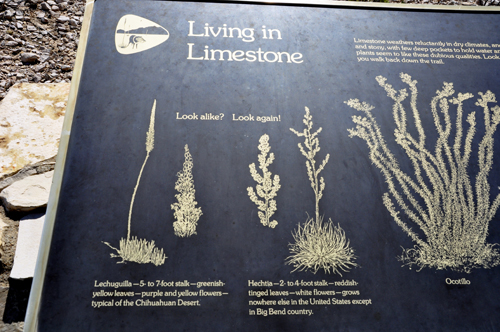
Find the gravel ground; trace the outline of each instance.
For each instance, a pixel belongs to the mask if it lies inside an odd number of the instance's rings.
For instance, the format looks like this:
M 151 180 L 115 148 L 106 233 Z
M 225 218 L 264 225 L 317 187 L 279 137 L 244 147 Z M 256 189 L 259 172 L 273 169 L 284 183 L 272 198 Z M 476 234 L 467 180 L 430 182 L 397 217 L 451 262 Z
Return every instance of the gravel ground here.
M 78 39 L 84 10 L 84 0 L 58 0 L 54 1 L 30 0 L 0 0 L 0 100 L 3 99 L 10 86 L 20 82 L 49 82 L 53 83 L 70 82 L 78 43 Z

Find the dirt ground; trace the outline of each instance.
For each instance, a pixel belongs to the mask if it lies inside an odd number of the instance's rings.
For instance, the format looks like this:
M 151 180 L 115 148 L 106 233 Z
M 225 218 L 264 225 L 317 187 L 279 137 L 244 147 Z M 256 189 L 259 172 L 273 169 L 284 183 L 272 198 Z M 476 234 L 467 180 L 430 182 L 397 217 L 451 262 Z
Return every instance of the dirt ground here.
M 5 215 L 4 207 L 0 206 L 0 220 L 3 226 L 0 232 L 2 232 L 0 250 L 0 332 L 22 332 L 24 325 L 24 318 L 31 285 L 32 279 L 20 280 L 8 279 L 12 269 L 15 253 L 18 234 L 19 220 L 14 220 Z

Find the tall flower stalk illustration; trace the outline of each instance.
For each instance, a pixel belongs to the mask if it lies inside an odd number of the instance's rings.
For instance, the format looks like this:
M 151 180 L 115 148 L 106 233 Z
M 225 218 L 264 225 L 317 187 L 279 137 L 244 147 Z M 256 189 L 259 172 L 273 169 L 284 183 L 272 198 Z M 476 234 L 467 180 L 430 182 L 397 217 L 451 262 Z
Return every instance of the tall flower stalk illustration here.
M 405 89 L 397 91 L 381 75 L 375 78 L 393 102 L 392 111 L 396 127 L 394 131 L 395 140 L 411 163 L 412 172 L 408 173 L 402 170 L 399 162 L 386 144 L 380 128 L 372 112 L 374 106 L 356 99 L 347 100 L 347 105 L 363 113 L 352 117 L 356 127 L 349 130 L 350 137 L 356 136 L 366 140 L 371 161 L 382 172 L 389 190 L 383 194 L 383 202 L 394 220 L 412 240 L 415 244 L 413 248 L 405 249 L 400 259 L 405 264 L 438 269 L 450 269 L 469 273 L 474 268 L 489 268 L 500 264 L 500 255 L 494 244 L 487 243 L 488 227 L 500 204 L 500 193 L 491 201 L 488 176 L 493 164 L 493 136 L 500 121 L 500 107 L 496 105 L 490 108 L 487 104 L 496 103 L 495 95 L 490 91 L 480 93 L 475 105 L 483 110 L 484 130 L 477 149 L 478 169 L 474 179 L 469 167 L 471 156 L 475 155 L 473 143 L 479 128 L 476 122 L 476 112 L 471 112 L 465 117 L 469 127 L 464 129 L 464 102 L 473 97 L 472 93 L 455 93 L 453 84 L 445 82 L 442 89 L 437 91 L 430 104 L 437 139 L 433 150 L 427 147 L 426 136 L 417 105 L 417 81 L 407 74 L 401 73 L 399 78 L 409 87 L 410 93 Z M 402 103 L 408 96 L 417 136 L 408 131 L 407 109 Z
M 268 168 L 274 160 L 274 153 L 269 153 L 271 148 L 269 144 L 269 136 L 265 134 L 260 137 L 258 148 L 261 152 L 258 156 L 259 168 L 262 172 L 262 177 L 257 171 L 255 163 L 249 165 L 251 176 L 257 184 L 255 189 L 252 187 L 248 187 L 247 190 L 251 201 L 255 203 L 260 211 L 258 211 L 259 218 L 262 224 L 271 228 L 275 228 L 278 223 L 276 220 L 269 221 L 278 208 L 274 198 L 281 186 L 280 183 L 280 179 L 278 175 L 272 175 Z
M 196 233 L 197 222 L 202 214 L 201 207 L 196 207 L 194 181 L 192 173 L 193 165 L 193 160 L 187 144 L 186 143 L 184 156 L 185 160 L 183 164 L 183 170 L 177 173 L 178 179 L 175 184 L 175 189 L 179 192 L 175 196 L 178 202 L 172 204 L 171 207 L 174 211 L 174 218 L 177 220 L 173 223 L 175 235 L 181 237 L 188 237 Z
M 354 250 L 350 247 L 350 243 L 340 225 L 334 225 L 330 218 L 327 222 L 323 222 L 323 218 L 320 214 L 319 209 L 319 203 L 322 197 L 325 186 L 324 178 L 319 176 L 328 162 L 330 156 L 328 153 L 321 163 L 316 164 L 316 155 L 320 150 L 319 140 L 318 135 L 323 131 L 321 127 L 313 132 L 313 121 L 309 109 L 305 107 L 305 115 L 303 121 L 305 128 L 300 132 L 292 128 L 289 129 L 299 137 L 304 137 L 304 145 L 298 143 L 299 150 L 306 158 L 306 164 L 307 174 L 313 190 L 315 198 L 315 218 L 308 218 L 303 225 L 299 224 L 293 235 L 295 243 L 289 244 L 291 256 L 287 258 L 286 263 L 295 266 L 292 272 L 297 271 L 310 270 L 315 273 L 322 268 L 327 274 L 331 272 L 341 275 L 357 265 L 354 261 L 355 259 Z
M 117 263 L 123 263 L 127 261 L 141 263 L 151 263 L 155 265 L 162 265 L 167 257 L 163 254 L 163 249 L 156 248 L 154 241 L 149 241 L 135 237 L 131 237 L 131 227 L 132 213 L 137 190 L 139 186 L 143 171 L 145 167 L 150 154 L 154 147 L 154 126 L 156 103 L 155 99 L 151 112 L 149 128 L 146 137 L 146 156 L 139 173 L 136 185 L 133 192 L 129 210 L 127 226 L 127 239 L 121 238 L 120 243 L 119 250 L 106 242 L 102 242 L 117 252 L 117 254 L 112 253 L 111 258 L 119 258 L 123 259 Z

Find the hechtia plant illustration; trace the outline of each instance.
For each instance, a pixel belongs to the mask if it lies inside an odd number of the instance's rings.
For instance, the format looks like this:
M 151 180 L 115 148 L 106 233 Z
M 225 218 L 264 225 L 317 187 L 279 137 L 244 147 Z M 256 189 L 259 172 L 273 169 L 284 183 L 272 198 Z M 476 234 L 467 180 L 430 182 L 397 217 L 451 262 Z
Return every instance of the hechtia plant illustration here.
M 280 183 L 280 179 L 278 175 L 272 175 L 268 168 L 274 161 L 274 153 L 269 153 L 271 148 L 269 144 L 269 136 L 265 134 L 260 137 L 258 148 L 261 152 L 258 156 L 259 168 L 262 172 L 262 176 L 258 172 L 255 163 L 249 165 L 251 176 L 257 184 L 255 189 L 252 187 L 248 187 L 247 190 L 251 201 L 255 203 L 260 211 L 257 212 L 261 223 L 265 226 L 269 226 L 271 228 L 275 228 L 278 223 L 276 220 L 269 221 L 278 208 L 274 198 L 281 186 Z
M 193 160 L 187 144 L 186 143 L 184 156 L 185 160 L 183 164 L 183 170 L 177 173 L 178 178 L 175 184 L 175 188 L 179 193 L 175 195 L 178 202 L 171 205 L 171 207 L 174 211 L 174 218 L 177 220 L 173 223 L 175 235 L 181 237 L 188 237 L 196 233 L 197 222 L 202 214 L 202 211 L 200 207 L 196 207 L 194 181 L 192 173 L 193 165 Z
M 157 266 L 162 265 L 167 257 L 163 254 L 163 249 L 158 249 L 155 245 L 154 241 L 150 241 L 143 239 L 139 239 L 135 236 L 131 238 L 131 223 L 133 207 L 135 198 L 142 174 L 150 154 L 154 147 L 154 124 L 156 104 L 156 100 L 155 99 L 151 112 L 149 128 L 146 137 L 146 156 L 139 173 L 136 185 L 134 189 L 129 209 L 127 234 L 127 238 L 121 238 L 119 245 L 119 249 L 115 248 L 106 242 L 102 242 L 117 252 L 117 254 L 112 253 L 111 258 L 121 258 L 122 260 L 117 263 L 124 263 L 127 261 L 141 263 L 151 263 Z
M 421 269 L 425 267 L 469 272 L 474 268 L 490 268 L 500 263 L 500 255 L 494 244 L 487 243 L 488 227 L 500 204 L 500 193 L 490 202 L 490 188 L 488 176 L 493 164 L 493 136 L 500 121 L 500 107 L 496 105 L 490 108 L 488 103 L 497 103 L 493 92 L 480 93 L 475 105 L 483 109 L 484 125 L 484 132 L 480 138 L 477 151 L 477 172 L 474 179 L 468 167 L 471 157 L 476 156 L 472 146 L 479 129 L 483 127 L 476 124 L 476 112 L 470 112 L 466 117 L 468 128 L 464 128 L 464 102 L 474 96 L 470 93 L 455 93 L 452 83 L 444 83 L 442 90 L 438 90 L 429 103 L 437 136 L 433 151 L 426 146 L 426 135 L 417 106 L 417 81 L 402 72 L 399 77 L 409 87 L 410 93 L 405 89 L 397 91 L 381 75 L 375 78 L 393 102 L 392 109 L 396 127 L 394 133 L 396 142 L 411 162 L 412 170 L 408 173 L 401 170 L 399 162 L 386 143 L 372 111 L 374 107 L 357 99 L 352 99 L 346 102 L 351 107 L 361 112 L 365 116 L 352 116 L 356 127 L 349 130 L 350 136 L 363 138 L 368 144 L 371 161 L 381 170 L 389 190 L 383 194 L 383 202 L 395 221 L 412 240 L 415 244 L 413 248 L 405 249 L 400 259 L 409 266 L 416 265 Z M 403 102 L 408 96 L 417 136 L 408 131 L 407 112 Z
M 341 275 L 357 265 L 354 261 L 355 259 L 354 250 L 350 247 L 350 243 L 340 225 L 334 225 L 331 219 L 327 222 L 323 222 L 323 216 L 320 216 L 319 207 L 319 203 L 325 188 L 325 182 L 323 177 L 319 177 L 329 159 L 329 154 L 327 154 L 324 160 L 317 166 L 315 158 L 320 149 L 318 136 L 322 129 L 321 127 L 317 130 L 313 132 L 313 125 L 312 116 L 306 106 L 303 123 L 306 125 L 302 132 L 290 128 L 291 131 L 299 137 L 304 137 L 304 147 L 300 142 L 298 145 L 300 151 L 306 158 L 306 164 L 307 172 L 315 197 L 315 218 L 309 217 L 303 225 L 299 224 L 293 235 L 295 243 L 289 244 L 291 255 L 287 259 L 287 264 L 293 265 L 295 269 L 291 272 L 297 271 L 310 270 L 315 273 L 322 268 L 327 274 L 331 272 Z

